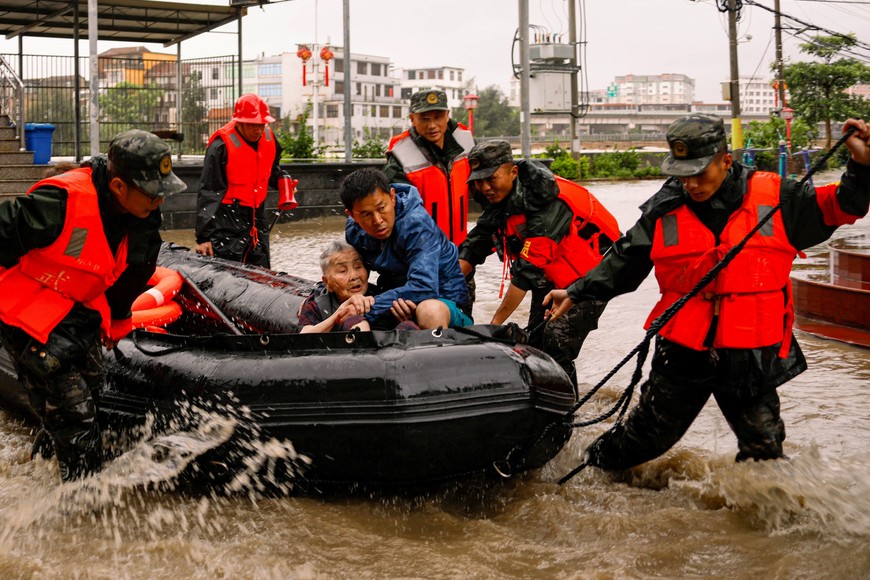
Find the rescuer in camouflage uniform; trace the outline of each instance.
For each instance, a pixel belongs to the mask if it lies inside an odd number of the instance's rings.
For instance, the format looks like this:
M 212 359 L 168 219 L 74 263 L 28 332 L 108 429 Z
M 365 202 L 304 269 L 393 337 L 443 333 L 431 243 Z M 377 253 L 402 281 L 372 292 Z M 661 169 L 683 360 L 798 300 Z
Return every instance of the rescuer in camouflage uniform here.
M 574 306 L 564 319 L 545 324 L 543 298 L 552 288 L 563 287 L 575 279 L 574 260 L 559 259 L 565 255 L 581 256 L 587 268 L 596 263 L 619 234 L 615 219 L 598 204 L 599 214 L 610 216 L 610 227 L 603 230 L 597 226 L 597 218 L 578 216 L 564 198 L 568 191 L 594 199 L 587 191 L 577 184 L 556 178 L 548 168 L 538 161 L 526 160 L 514 162 L 508 141 L 489 141 L 475 146 L 468 155 L 471 168 L 469 179 L 476 199 L 485 209 L 459 249 L 460 265 L 465 275 L 495 251 L 509 270 L 510 280 L 504 299 L 492 317 L 491 324 L 503 324 L 529 291 L 532 295 L 528 321 L 529 343 L 547 353 L 559 363 L 576 386 L 575 360 L 588 333 L 597 328 L 597 321 L 606 306 L 603 301 L 589 301 Z M 578 232 L 577 221 L 582 220 L 588 225 Z
M 138 129 L 119 134 L 110 144 L 107 156 L 96 156 L 80 167 L 38 182 L 28 194 L 0 204 L 0 265 L 7 269 L 0 271 L 0 339 L 28 391 L 31 410 L 39 417 L 50 441 L 39 435 L 33 451 L 50 457 L 52 446 L 57 455 L 61 478 L 66 481 L 83 477 L 100 469 L 103 457 L 101 432 L 97 420 L 97 403 L 103 380 L 103 345 L 110 348 L 131 329 L 131 305 L 153 274 L 160 245 L 161 206 L 166 195 L 182 191 L 186 186 L 172 171 L 171 148 L 155 135 Z
M 642 386 L 640 399 L 626 420 L 603 434 L 588 447 L 584 464 L 620 471 L 656 458 L 677 443 L 712 396 L 738 440 L 737 461 L 783 458 L 784 426 L 777 389 L 806 369 L 808 364 L 792 331 L 794 310 L 789 273 L 796 253 L 827 240 L 840 225 L 853 223 L 867 214 L 870 201 L 870 124 L 849 118 L 842 129 L 858 129 L 845 143 L 852 155 L 838 186 L 818 188 L 740 164 L 732 159 L 722 118 L 697 113 L 680 118 L 669 127 L 667 135 L 670 150 L 662 165 L 662 173 L 671 176 L 656 194 L 641 206 L 642 216 L 614 246 L 598 266 L 564 290 L 555 290 L 547 297 L 556 318 L 580 301 L 609 299 L 636 290 L 653 269 L 663 295 L 647 319 L 647 329 L 664 310 L 687 294 L 730 248 L 747 239 L 747 243 L 703 291 L 687 301 L 657 333 L 649 380 Z M 745 236 L 781 201 L 782 207 L 751 237 Z

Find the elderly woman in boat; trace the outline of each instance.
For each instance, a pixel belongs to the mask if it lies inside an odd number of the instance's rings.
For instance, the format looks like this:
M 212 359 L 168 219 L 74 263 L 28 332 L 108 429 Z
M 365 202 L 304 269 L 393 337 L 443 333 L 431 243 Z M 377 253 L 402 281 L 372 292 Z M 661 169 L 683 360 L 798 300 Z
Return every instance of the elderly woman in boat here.
M 369 273 L 356 250 L 343 240 L 334 240 L 329 243 L 320 256 L 320 264 L 323 276 L 313 292 L 302 304 L 298 315 L 302 333 L 327 332 L 335 330 L 350 330 L 356 328 L 365 331 L 371 330 L 370 324 L 363 317 L 372 307 L 377 289 L 375 285 L 368 282 Z M 398 310 L 394 312 L 398 328 L 409 329 L 418 329 L 417 325 L 401 316 L 402 312 Z
M 299 310 L 299 322 L 301 326 L 300 333 L 326 332 L 334 330 L 347 330 L 363 321 L 362 315 L 369 310 L 374 301 L 373 293 L 374 287 L 369 285 L 368 280 L 369 273 L 363 264 L 357 251 L 343 240 L 334 240 L 329 243 L 320 256 L 320 264 L 322 272 L 322 282 L 318 283 L 311 295 L 304 301 Z

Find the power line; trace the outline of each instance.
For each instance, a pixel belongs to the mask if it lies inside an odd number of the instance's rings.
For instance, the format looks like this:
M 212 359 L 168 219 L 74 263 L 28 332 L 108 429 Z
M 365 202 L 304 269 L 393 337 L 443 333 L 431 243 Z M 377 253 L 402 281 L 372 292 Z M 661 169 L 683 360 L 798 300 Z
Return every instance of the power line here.
M 831 36 L 847 39 L 854 42 L 854 47 L 866 50 L 870 50 L 870 45 L 864 42 L 858 40 L 855 37 L 821 27 L 817 25 L 808 23 L 790 15 L 784 13 L 780 11 L 780 16 L 788 19 L 804 27 L 801 31 L 795 34 L 796 35 L 808 30 L 817 30 Z M 777 14 L 775 10 L 753 0 L 742 0 L 749 5 L 756 6 L 773 14 Z
M 828 4 L 845 4 L 866 5 L 870 5 L 870 1 L 862 0 L 795 0 L 793 1 L 806 2 L 820 2 Z

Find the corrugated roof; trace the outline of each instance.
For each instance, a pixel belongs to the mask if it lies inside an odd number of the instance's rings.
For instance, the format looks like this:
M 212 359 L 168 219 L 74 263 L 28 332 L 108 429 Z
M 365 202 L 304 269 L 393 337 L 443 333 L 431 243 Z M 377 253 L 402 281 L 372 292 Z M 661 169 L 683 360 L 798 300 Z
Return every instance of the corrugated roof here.
M 234 21 L 247 12 L 245 8 L 187 3 L 159 2 L 152 0 L 98 0 L 98 34 L 100 40 L 159 43 L 169 46 Z M 66 38 L 72 38 L 75 24 L 75 2 L 67 0 L 0 0 L 0 32 L 9 39 L 21 35 Z M 78 0 L 79 34 L 82 39 L 88 37 L 88 0 Z

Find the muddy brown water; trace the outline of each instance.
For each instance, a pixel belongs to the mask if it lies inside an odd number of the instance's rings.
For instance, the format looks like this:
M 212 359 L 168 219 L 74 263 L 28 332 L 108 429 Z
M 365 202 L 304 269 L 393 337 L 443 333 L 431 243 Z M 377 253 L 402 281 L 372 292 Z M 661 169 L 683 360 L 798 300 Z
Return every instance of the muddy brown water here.
M 870 397 L 870 351 L 798 333 L 811 368 L 780 389 L 787 432 L 787 461 L 735 465 L 736 441 L 715 406 L 708 405 L 680 443 L 665 456 L 618 477 L 587 468 L 564 487 L 554 483 L 576 465 L 584 448 L 606 425 L 578 430 L 564 450 L 544 468 L 503 483 L 463 482 L 416 495 L 347 495 L 335 497 L 263 497 L 243 491 L 230 496 L 174 490 L 160 491 L 130 487 L 110 473 L 83 484 L 60 484 L 54 461 L 28 460 L 32 428 L 7 415 L 0 422 L 0 575 L 5 578 L 625 578 L 870 578 Z M 612 300 L 576 363 L 582 390 L 595 384 L 643 338 L 642 324 L 658 293 L 652 277 L 635 293 Z M 310 278 L 318 278 L 317 254 L 327 240 L 342 235 L 341 218 L 281 226 L 273 233 L 274 267 Z M 640 214 L 636 207 L 657 189 L 657 182 L 595 183 L 593 190 L 627 229 Z M 486 323 L 496 306 L 501 267 L 493 257 L 479 272 L 475 319 Z M 590 418 L 610 406 L 627 383 L 633 361 L 580 412 Z M 838 236 L 870 232 L 870 220 L 865 219 L 839 232 Z M 166 232 L 165 238 L 191 245 L 191 232 Z M 524 326 L 526 306 L 513 319 Z M 822 249 L 813 250 L 806 263 L 818 260 Z

